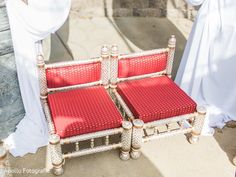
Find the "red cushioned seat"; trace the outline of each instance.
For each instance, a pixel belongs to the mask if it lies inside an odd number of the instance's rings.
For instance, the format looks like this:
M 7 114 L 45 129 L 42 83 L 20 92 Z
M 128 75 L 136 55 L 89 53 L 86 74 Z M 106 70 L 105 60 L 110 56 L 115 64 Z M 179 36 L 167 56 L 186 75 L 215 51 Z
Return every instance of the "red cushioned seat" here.
M 135 117 L 141 119 L 145 122 L 148 122 L 156 120 L 163 119 L 186 114 L 193 113 L 196 109 L 196 103 L 183 91 L 167 76 L 162 76 L 160 77 L 143 79 L 141 80 L 137 80 L 129 81 L 118 84 L 117 90 L 127 104 L 127 105 L 133 113 Z
M 49 105 L 51 112 L 52 119 L 54 123 L 57 134 L 62 138 L 94 132 L 104 130 L 121 127 L 122 118 L 118 110 L 104 88 L 105 87 L 99 86 L 87 88 L 72 90 L 64 92 L 59 92 L 52 94 L 48 95 L 48 99 Z

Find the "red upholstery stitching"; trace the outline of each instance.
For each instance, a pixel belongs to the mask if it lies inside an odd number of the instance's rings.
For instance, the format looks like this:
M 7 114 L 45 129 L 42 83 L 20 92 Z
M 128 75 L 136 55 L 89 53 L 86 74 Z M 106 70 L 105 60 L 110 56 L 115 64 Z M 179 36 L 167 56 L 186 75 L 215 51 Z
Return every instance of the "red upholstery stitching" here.
M 142 119 L 144 122 L 148 122 L 156 120 L 163 119 L 186 114 L 192 113 L 196 111 L 196 103 L 183 91 L 167 76 L 160 76 L 162 77 L 151 78 L 131 81 L 120 83 L 117 88 L 118 92 L 122 97 L 127 104 L 130 109 L 136 117 Z
M 85 64 L 80 64 L 72 66 L 61 67 L 55 68 L 50 68 L 46 69 L 47 84 L 48 88 L 55 88 L 74 85 L 81 84 L 98 81 L 100 80 L 101 70 L 101 63 L 99 62 L 95 63 Z
M 55 126 L 56 132 L 61 138 L 63 138 L 104 130 L 121 127 L 122 118 L 118 110 L 104 88 L 105 87 L 99 86 L 87 88 L 72 90 L 64 92 L 60 92 L 48 95 L 48 100 L 52 118 Z
M 162 71 L 166 69 L 167 61 L 167 57 L 168 53 L 166 51 L 165 53 L 161 53 L 143 56 L 134 57 L 130 58 L 124 59 L 119 60 L 118 67 L 118 76 L 119 78 L 123 78 L 140 75 L 158 72 Z

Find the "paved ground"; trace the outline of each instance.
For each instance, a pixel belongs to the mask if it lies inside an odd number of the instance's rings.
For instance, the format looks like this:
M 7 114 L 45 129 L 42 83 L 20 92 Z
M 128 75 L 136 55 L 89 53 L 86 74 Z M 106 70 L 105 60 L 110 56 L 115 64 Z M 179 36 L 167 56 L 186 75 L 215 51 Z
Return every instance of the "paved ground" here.
M 85 156 L 66 160 L 64 177 L 191 177 L 234 177 L 235 169 L 231 162 L 234 155 L 236 155 L 236 144 L 235 140 L 236 134 L 236 129 L 225 128 L 222 133 L 216 133 L 214 137 L 202 137 L 197 145 L 190 145 L 186 140 L 184 135 L 177 136 L 150 142 L 145 144 L 142 150 L 143 154 L 140 159 L 136 160 L 122 161 L 118 158 L 118 150 Z M 49 168 L 46 156 L 46 148 L 42 148 L 35 154 L 31 154 L 27 155 L 22 158 L 11 158 L 11 164 L 13 169 L 25 170 L 32 169 L 44 169 L 45 167 Z M 46 177 L 54 176 L 52 174 L 46 173 L 35 175 L 26 172 L 22 174 L 13 174 L 17 177 L 29 177 L 33 176 Z
M 142 149 L 143 154 L 141 158 L 137 160 L 131 160 L 124 162 L 119 159 L 117 150 L 76 158 L 66 160 L 64 177 L 234 177 L 235 169 L 231 162 L 234 155 L 236 155 L 236 129 L 226 128 L 221 133 L 217 132 L 214 137 L 202 137 L 199 143 L 195 145 L 190 145 L 186 140 L 184 135 L 163 139 L 145 144 Z M 100 46 L 104 43 L 110 44 L 117 43 L 121 53 L 125 53 L 162 47 L 166 47 L 169 35 L 175 34 L 177 38 L 177 50 L 174 68 L 175 75 L 192 23 L 190 21 L 178 18 L 165 19 L 151 18 L 118 18 L 114 19 L 110 18 L 77 18 L 76 14 L 72 13 L 69 19 L 59 31 L 45 42 L 47 49 L 47 57 L 50 58 L 49 62 L 53 62 L 67 60 L 81 60 L 100 55 Z M 36 154 L 30 154 L 20 158 L 10 158 L 11 164 L 13 169 L 25 170 L 30 169 L 49 169 L 47 154 L 46 148 L 40 148 Z M 27 177 L 34 175 L 26 172 L 22 174 L 14 174 L 14 176 Z M 35 175 L 36 176 L 47 177 L 54 176 L 49 173 Z

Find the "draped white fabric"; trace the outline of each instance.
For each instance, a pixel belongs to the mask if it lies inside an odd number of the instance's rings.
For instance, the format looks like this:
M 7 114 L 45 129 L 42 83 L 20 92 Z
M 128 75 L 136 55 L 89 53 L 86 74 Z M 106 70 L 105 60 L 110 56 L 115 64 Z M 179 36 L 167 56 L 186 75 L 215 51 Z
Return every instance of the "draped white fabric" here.
M 234 22 L 236 17 L 236 0 L 187 0 L 190 4 L 195 5 L 202 4 L 197 16 L 187 43 L 182 59 L 176 78 L 176 83 L 200 104 L 205 105 L 208 111 L 206 120 L 202 134 L 208 135 L 212 135 L 214 131 L 213 127 L 222 128 L 228 120 L 236 120 L 236 81 L 235 77 L 236 73 L 235 66 L 236 68 L 236 23 Z
M 36 59 L 35 42 L 44 38 L 58 29 L 64 22 L 68 16 L 71 3 L 71 0 L 28 0 L 28 6 L 20 0 L 6 0 L 6 4 L 11 30 L 11 32 L 14 50 L 19 83 L 22 98 L 26 114 L 22 120 L 18 125 L 16 131 L 9 136 L 4 142 L 9 146 L 11 154 L 14 156 L 22 156 L 28 153 L 35 153 L 38 148 L 47 145 L 48 141 L 48 135 L 47 126 L 40 102 L 39 95 L 40 95 L 36 63 Z

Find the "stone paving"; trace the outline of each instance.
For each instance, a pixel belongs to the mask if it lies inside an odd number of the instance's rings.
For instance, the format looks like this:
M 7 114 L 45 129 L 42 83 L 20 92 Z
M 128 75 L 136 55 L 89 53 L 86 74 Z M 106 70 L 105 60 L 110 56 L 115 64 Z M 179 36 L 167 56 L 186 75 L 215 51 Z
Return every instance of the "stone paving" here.
M 60 177 L 234 177 L 235 173 L 235 166 L 232 165 L 232 159 L 235 154 L 236 156 L 236 143 L 235 139 L 236 135 L 236 129 L 233 129 L 225 127 L 222 131 L 218 132 L 212 137 L 201 137 L 201 138 L 198 144 L 192 145 L 188 143 L 184 135 L 175 136 L 150 142 L 143 145 L 142 152 L 143 153 L 140 159 L 135 160 L 131 159 L 127 161 L 121 161 L 119 158 L 119 151 L 117 150 L 89 155 L 71 159 L 67 159 L 64 167 L 65 173 Z M 51 173 L 45 171 L 50 170 L 49 159 L 48 153 L 46 148 L 40 148 L 36 154 L 29 154 L 20 158 L 16 158 L 10 157 L 10 161 L 12 169 L 20 173 L 14 173 L 13 177 L 54 177 Z M 37 170 L 43 173 L 35 174 L 31 173 Z M 27 170 L 32 171 L 30 174 Z
M 22 118 L 24 114 L 24 110 L 20 94 L 19 86 L 18 85 L 16 69 L 12 43 L 11 38 L 10 30 L 5 6 L 3 2 L 5 0 L 0 0 L 0 139 L 6 138 L 10 133 L 14 131 L 17 124 Z

